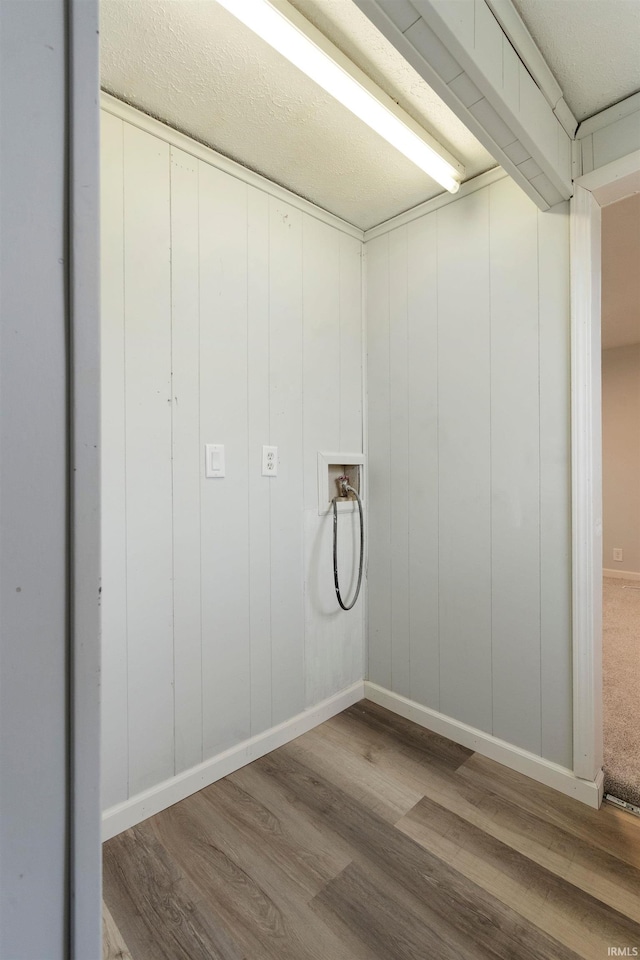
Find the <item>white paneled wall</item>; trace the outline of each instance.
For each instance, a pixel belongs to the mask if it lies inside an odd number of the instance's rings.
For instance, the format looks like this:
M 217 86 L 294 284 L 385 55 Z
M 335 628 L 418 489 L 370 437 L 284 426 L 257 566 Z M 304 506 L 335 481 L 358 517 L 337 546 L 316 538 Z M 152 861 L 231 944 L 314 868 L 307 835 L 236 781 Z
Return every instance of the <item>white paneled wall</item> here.
M 369 559 L 369 679 L 383 687 L 561 765 L 572 767 L 570 519 L 568 212 L 565 203 L 542 215 L 514 182 L 504 179 L 366 242 L 367 276 L 370 522 Z
M 363 678 L 364 602 L 347 614 L 338 611 L 333 591 L 331 556 L 331 518 L 317 516 L 317 450 L 362 450 L 361 240 L 282 199 L 282 191 L 261 189 L 194 155 L 108 112 L 103 112 L 102 147 L 104 584 L 103 597 L 103 803 L 110 808 L 287 719 Z M 204 443 L 226 444 L 226 478 L 204 478 Z M 279 477 L 261 477 L 262 444 L 279 446 Z M 344 516 L 342 563 L 353 560 L 354 517 Z

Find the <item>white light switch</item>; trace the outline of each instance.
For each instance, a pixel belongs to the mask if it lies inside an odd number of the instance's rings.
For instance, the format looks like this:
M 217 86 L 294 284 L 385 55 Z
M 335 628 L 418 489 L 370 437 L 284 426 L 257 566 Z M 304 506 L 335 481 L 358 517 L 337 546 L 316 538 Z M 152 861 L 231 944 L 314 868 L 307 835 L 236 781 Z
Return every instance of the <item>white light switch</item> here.
M 220 444 L 205 444 L 205 474 L 207 478 L 221 478 L 225 477 L 225 454 L 224 445 Z
M 262 461 L 262 475 L 265 476 L 273 477 L 277 476 L 278 464 L 278 451 L 276 446 L 263 446 Z

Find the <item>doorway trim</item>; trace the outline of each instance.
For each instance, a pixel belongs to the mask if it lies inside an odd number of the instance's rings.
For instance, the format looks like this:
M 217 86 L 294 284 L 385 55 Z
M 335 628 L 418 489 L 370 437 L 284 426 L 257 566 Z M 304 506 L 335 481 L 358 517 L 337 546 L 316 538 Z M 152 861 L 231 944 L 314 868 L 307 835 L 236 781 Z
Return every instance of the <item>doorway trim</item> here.
M 574 772 L 577 777 L 598 782 L 602 792 L 603 736 L 602 707 L 602 455 L 601 404 L 601 322 L 600 299 L 601 275 L 601 207 L 640 190 L 640 149 L 577 179 L 570 209 L 571 283 L 571 374 L 573 604 L 573 670 Z

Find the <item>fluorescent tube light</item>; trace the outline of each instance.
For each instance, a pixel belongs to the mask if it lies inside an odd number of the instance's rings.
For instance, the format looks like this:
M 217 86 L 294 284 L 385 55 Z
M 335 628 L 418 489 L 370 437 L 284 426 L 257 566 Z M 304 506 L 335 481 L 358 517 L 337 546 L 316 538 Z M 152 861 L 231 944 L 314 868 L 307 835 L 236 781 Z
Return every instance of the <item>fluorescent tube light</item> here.
M 459 190 L 459 171 L 358 81 L 276 7 L 266 0 L 217 0 L 221 5 L 282 55 L 432 178 L 453 194 Z

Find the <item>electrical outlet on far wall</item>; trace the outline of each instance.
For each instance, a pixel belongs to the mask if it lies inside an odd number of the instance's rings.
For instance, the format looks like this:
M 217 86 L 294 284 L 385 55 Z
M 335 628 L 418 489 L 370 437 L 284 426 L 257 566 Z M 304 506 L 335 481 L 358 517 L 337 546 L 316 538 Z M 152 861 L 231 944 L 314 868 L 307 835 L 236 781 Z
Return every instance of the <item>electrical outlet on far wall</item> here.
M 623 562 L 623 552 L 622 548 L 613 548 L 613 560 L 617 562 Z
M 278 448 L 275 446 L 263 446 L 262 451 L 262 476 L 276 477 L 278 472 Z

